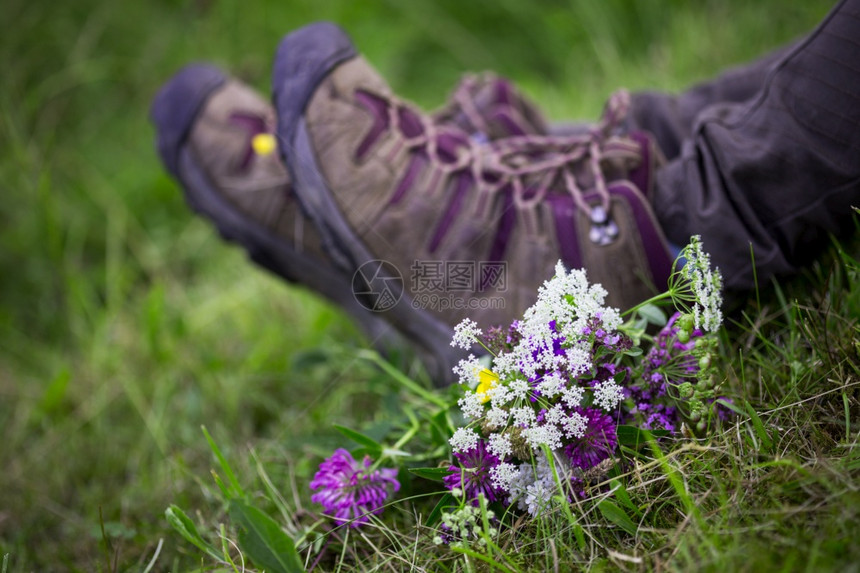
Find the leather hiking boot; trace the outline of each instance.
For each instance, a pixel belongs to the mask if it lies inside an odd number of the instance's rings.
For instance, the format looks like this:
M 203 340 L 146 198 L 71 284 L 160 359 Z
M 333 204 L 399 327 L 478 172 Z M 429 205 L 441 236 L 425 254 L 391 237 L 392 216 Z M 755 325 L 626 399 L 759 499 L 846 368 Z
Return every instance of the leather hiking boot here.
M 303 215 L 293 193 L 288 174 L 276 150 L 274 108 L 249 87 L 208 65 L 188 65 L 165 84 L 154 99 L 150 114 L 157 131 L 157 148 L 165 167 L 180 183 L 189 206 L 214 224 L 224 239 L 242 245 L 254 262 L 288 281 L 306 285 L 343 308 L 356 320 L 376 345 L 393 343 L 391 327 L 361 306 L 352 294 L 351 277 L 332 265 L 313 226 Z
M 316 23 L 286 36 L 278 48 L 273 73 L 274 99 L 278 114 L 279 145 L 300 199 L 336 263 L 347 273 L 355 273 L 355 287 L 377 298 L 387 320 L 442 362 L 455 363 L 458 357 L 450 346 L 452 326 L 467 316 L 482 326 L 507 325 L 536 300 L 538 287 L 552 276 L 559 258 L 569 266 L 587 268 L 591 282 L 600 282 L 609 292 L 607 303 L 625 308 L 664 288 L 672 265 L 667 246 L 646 197 L 659 153 L 645 133 L 617 136 L 629 97 L 622 91 L 609 100 L 603 119 L 584 134 L 569 136 L 528 135 L 483 141 L 455 125 L 442 123 L 396 97 L 382 78 L 356 51 L 346 34 L 332 23 Z
M 157 145 L 160 156 L 168 171 L 180 182 L 189 206 L 212 222 L 224 238 L 243 246 L 253 261 L 288 281 L 306 285 L 346 310 L 381 351 L 398 344 L 390 325 L 368 309 L 375 301 L 356 298 L 352 284 L 353 274 L 334 266 L 322 248 L 320 238 L 312 223 L 303 216 L 293 193 L 288 173 L 275 148 L 273 108 L 252 89 L 209 65 L 190 65 L 180 71 L 161 89 L 152 106 L 151 116 L 157 130 Z M 464 77 L 445 106 L 438 114 L 440 122 L 455 123 L 478 139 L 537 132 L 545 127 L 536 109 L 507 80 L 488 74 Z M 448 363 L 438 364 L 432 356 L 420 353 L 426 368 L 435 380 L 447 380 L 452 377 Z

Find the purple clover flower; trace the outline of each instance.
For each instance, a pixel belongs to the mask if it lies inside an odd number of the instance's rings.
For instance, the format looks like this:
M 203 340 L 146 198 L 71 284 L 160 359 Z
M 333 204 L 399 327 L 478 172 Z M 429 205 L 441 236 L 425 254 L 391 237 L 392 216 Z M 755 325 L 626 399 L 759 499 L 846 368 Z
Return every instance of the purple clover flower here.
M 356 527 L 368 521 L 368 515 L 381 513 L 383 506 L 392 493 L 399 490 L 400 485 L 396 479 L 397 469 L 382 468 L 374 471 L 369 471 L 372 461 L 368 455 L 359 464 L 346 449 L 337 449 L 332 455 L 320 464 L 319 469 L 310 483 L 310 490 L 322 490 L 311 496 L 312 501 L 323 505 L 327 513 L 333 516 L 335 520 L 341 523 L 349 522 L 350 527 Z
M 588 408 L 584 409 L 576 408 L 577 412 L 589 420 L 583 437 L 573 441 L 563 448 L 572 466 L 585 470 L 592 468 L 611 456 L 615 450 L 618 442 L 615 425 L 612 418 L 607 414 L 596 408 Z
M 455 452 L 454 455 L 460 466 L 451 465 L 448 470 L 452 472 L 442 479 L 450 491 L 457 487 L 463 490 L 467 499 L 477 499 L 479 494 L 483 494 L 489 503 L 502 499 L 503 492 L 491 484 L 490 470 L 502 463 L 498 457 L 487 451 L 485 442 L 480 439 L 475 447 L 463 452 Z

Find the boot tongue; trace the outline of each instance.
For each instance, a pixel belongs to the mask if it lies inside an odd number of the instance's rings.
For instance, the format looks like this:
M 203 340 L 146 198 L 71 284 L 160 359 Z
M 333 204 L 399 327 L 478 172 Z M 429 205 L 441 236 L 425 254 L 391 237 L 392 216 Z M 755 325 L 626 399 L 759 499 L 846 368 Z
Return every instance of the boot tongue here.
M 474 101 L 477 108 L 482 111 L 486 125 L 487 135 L 490 139 L 496 139 L 513 136 L 534 135 L 542 135 L 548 132 L 547 126 L 540 113 L 532 103 L 519 94 L 508 80 L 503 78 L 495 78 L 480 87 L 474 97 Z
M 479 76 L 467 76 L 463 78 L 452 96 L 448 105 L 434 115 L 437 122 L 453 124 L 470 134 L 475 139 L 482 140 L 527 135 L 541 135 L 547 133 L 547 125 L 535 106 L 516 90 L 509 80 L 486 74 Z
M 655 170 L 660 167 L 665 161 L 652 136 L 645 132 L 639 131 L 633 131 L 627 135 L 640 146 L 642 159 L 638 166 L 633 169 L 629 174 L 629 178 L 642 192 L 647 198 L 651 198 L 655 177 Z

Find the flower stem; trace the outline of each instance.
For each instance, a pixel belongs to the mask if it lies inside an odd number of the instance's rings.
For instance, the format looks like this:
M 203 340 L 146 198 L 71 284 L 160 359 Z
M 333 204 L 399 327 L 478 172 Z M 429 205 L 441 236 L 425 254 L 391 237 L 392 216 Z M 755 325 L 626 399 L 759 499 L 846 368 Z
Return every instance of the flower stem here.
M 623 317 L 628 315 L 634 313 L 643 307 L 649 304 L 654 304 L 658 302 L 668 298 L 672 298 L 673 291 L 670 288 L 670 290 L 654 296 L 621 313 L 622 318 Z
M 473 337 L 473 338 L 477 344 L 478 344 L 482 347 L 491 355 L 495 358 L 498 356 L 491 350 L 480 340 L 476 337 Z
M 432 392 L 423 388 L 385 360 L 377 353 L 368 349 L 365 349 L 358 352 L 358 356 L 376 364 L 396 381 L 414 394 L 439 407 L 445 409 L 449 407 L 449 403 Z

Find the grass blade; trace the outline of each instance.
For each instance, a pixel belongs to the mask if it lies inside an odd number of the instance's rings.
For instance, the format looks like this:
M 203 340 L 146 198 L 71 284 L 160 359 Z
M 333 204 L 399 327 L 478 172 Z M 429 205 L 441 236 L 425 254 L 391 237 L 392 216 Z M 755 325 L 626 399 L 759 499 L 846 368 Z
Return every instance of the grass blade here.
M 377 458 L 382 453 L 383 447 L 381 444 L 368 436 L 344 426 L 333 424 L 334 428 L 343 435 L 367 449 L 368 452 L 372 457 Z
M 626 425 L 618 425 L 616 432 L 619 444 L 630 447 L 634 449 L 646 444 L 655 437 L 662 437 L 668 435 L 669 432 L 665 430 L 643 430 L 634 426 Z
M 487 563 L 492 569 L 502 571 L 508 573 L 515 573 L 514 570 L 488 556 L 462 546 L 451 546 L 451 551 L 461 553 L 473 558 Z
M 768 452 L 772 452 L 773 448 L 773 442 L 762 421 L 749 402 L 744 401 L 745 409 L 751 421 L 755 432 L 761 442 L 762 447 Z
M 442 479 L 453 472 L 446 468 L 430 467 L 425 468 L 409 468 L 408 471 L 413 474 L 432 481 L 442 481 Z
M 634 504 L 632 502 L 623 483 L 617 479 L 612 479 L 610 482 L 610 486 L 613 491 L 614 496 L 626 507 L 630 509 L 636 516 L 641 518 L 642 514 L 638 507 Z
M 180 535 L 199 549 L 217 561 L 221 561 L 221 555 L 210 545 L 205 541 L 198 531 L 194 522 L 186 515 L 182 509 L 175 505 L 171 505 L 165 512 L 165 517 L 170 524 Z
M 275 521 L 258 509 L 234 498 L 230 504 L 229 512 L 232 518 L 240 524 L 239 544 L 244 553 L 248 555 L 254 563 L 272 573 L 299 573 L 305 571 L 293 541 L 287 534 L 283 532 Z
M 425 400 L 442 408 L 447 408 L 448 404 L 437 395 L 421 386 L 385 360 L 378 353 L 365 349 L 359 352 L 358 356 L 374 363 L 405 388 Z
M 606 519 L 619 527 L 631 535 L 636 536 L 637 528 L 635 524 L 626 513 L 626 512 L 611 501 L 604 499 L 598 504 L 598 508 L 602 514 Z
M 432 527 L 440 518 L 443 508 L 451 506 L 457 505 L 457 499 L 449 493 L 446 493 L 438 502 L 429 515 L 425 524 L 428 527 Z
M 218 461 L 220 466 L 226 477 L 229 485 L 226 489 L 226 493 L 229 498 L 240 497 L 245 497 L 245 493 L 238 481 L 235 474 L 208 431 L 205 426 L 200 426 L 203 432 L 211 450 Z

